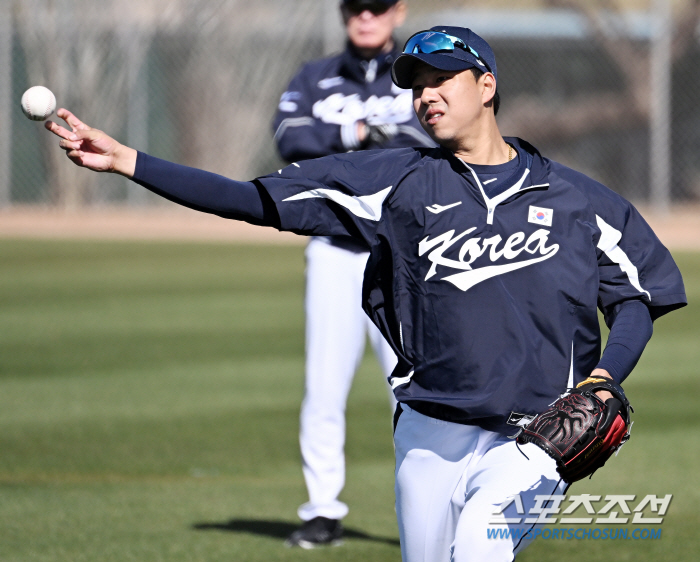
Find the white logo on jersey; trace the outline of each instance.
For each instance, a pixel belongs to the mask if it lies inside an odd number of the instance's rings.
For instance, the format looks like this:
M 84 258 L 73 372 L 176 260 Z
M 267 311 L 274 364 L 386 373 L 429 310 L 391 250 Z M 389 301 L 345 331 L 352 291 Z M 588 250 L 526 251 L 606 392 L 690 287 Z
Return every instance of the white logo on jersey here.
M 444 211 L 457 206 L 463 203 L 460 201 L 449 205 L 443 206 L 438 204 L 434 204 L 430 206 L 426 206 L 426 209 L 430 212 L 434 214 L 438 214 Z
M 528 217 L 528 222 L 536 224 L 540 224 L 544 226 L 552 226 L 553 213 L 553 209 L 544 208 L 533 206 L 529 206 Z
M 301 100 L 301 93 L 294 91 L 285 91 L 281 96 L 280 101 L 278 107 L 280 111 L 285 112 L 295 112 L 298 108 L 296 101 Z
M 522 427 L 527 427 L 535 417 L 534 415 L 523 414 L 521 413 L 511 412 L 506 424 Z
M 525 232 L 515 232 L 498 249 L 503 237 L 497 235 L 483 240 L 479 237 L 466 240 L 459 251 L 457 260 L 447 258 L 442 254 L 477 228 L 473 227 L 456 236 L 454 229 L 430 240 L 428 236 L 419 243 L 418 253 L 420 257 L 429 251 L 428 259 L 433 263 L 426 276 L 426 281 L 437 274 L 437 267 L 442 266 L 464 271 L 442 278 L 464 291 L 483 281 L 551 258 L 558 252 L 559 244 L 547 246 L 549 231 L 544 229 L 538 229 L 529 236 L 525 242 Z M 514 260 L 524 251 L 532 255 L 539 254 L 539 256 L 527 260 L 496 265 L 491 265 L 473 269 L 471 264 L 488 251 L 489 261 L 494 262 L 503 257 L 508 260 Z
M 336 86 L 338 86 L 344 83 L 345 79 L 340 76 L 334 76 L 336 77 L 331 77 L 320 80 L 316 85 L 321 89 L 326 90 Z
M 361 99 L 359 94 L 345 95 L 341 93 L 335 93 L 322 100 L 315 102 L 313 106 L 313 116 L 321 121 L 338 125 L 348 125 L 362 119 L 369 124 L 405 123 L 413 117 L 412 93 L 406 91 L 396 97 L 390 96 L 370 96 L 365 102 Z

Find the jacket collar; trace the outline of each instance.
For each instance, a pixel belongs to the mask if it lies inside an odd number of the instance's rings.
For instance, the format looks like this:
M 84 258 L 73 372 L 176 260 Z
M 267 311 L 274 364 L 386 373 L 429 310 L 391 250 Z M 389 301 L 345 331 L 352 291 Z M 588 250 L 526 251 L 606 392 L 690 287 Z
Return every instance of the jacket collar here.
M 462 175 L 471 186 L 478 201 L 487 208 L 487 224 L 493 224 L 495 211 L 497 206 L 508 201 L 517 196 L 522 192 L 537 189 L 545 189 L 549 187 L 548 179 L 550 166 L 549 161 L 543 158 L 537 149 L 525 141 L 516 137 L 504 137 L 505 141 L 517 148 L 520 155 L 525 157 L 521 159 L 517 170 L 513 175 L 514 181 L 513 185 L 493 198 L 489 198 L 482 187 L 476 174 L 469 165 L 457 157 L 449 150 L 442 148 L 442 152 L 446 155 L 453 170 Z
M 540 154 L 539 150 L 529 143 L 517 137 L 504 137 L 505 141 L 511 144 L 521 152 L 526 154 L 528 159 L 528 166 L 530 169 L 530 185 L 536 185 L 547 184 L 549 180 L 550 165 L 550 161 L 546 159 Z
M 522 173 L 523 169 L 530 168 L 529 178 L 524 186 L 533 186 L 547 184 L 550 170 L 550 161 L 542 156 L 537 148 L 525 141 L 517 137 L 502 137 L 506 142 L 512 144 L 521 154 L 525 154 L 525 159 L 520 163 L 518 178 Z M 465 165 L 463 161 L 455 156 L 453 152 L 441 146 L 441 151 L 447 158 L 455 170 L 461 172 L 465 172 Z
M 348 41 L 345 49 L 341 55 L 341 63 L 340 74 L 357 82 L 365 83 L 366 79 L 366 67 L 371 61 L 367 61 L 360 57 L 353 45 Z M 387 53 L 380 53 L 373 61 L 376 61 L 376 76 L 378 77 L 390 71 L 393 62 L 400 54 L 395 47 L 393 50 Z M 396 45 L 396 40 L 393 44 Z

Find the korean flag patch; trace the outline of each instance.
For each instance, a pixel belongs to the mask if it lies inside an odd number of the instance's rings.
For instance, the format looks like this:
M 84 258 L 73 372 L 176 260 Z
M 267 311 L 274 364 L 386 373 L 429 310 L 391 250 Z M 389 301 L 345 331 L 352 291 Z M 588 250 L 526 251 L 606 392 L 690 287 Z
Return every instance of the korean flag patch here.
M 529 205 L 528 222 L 545 226 L 552 227 L 553 211 L 554 210 L 540 207 L 530 206 Z

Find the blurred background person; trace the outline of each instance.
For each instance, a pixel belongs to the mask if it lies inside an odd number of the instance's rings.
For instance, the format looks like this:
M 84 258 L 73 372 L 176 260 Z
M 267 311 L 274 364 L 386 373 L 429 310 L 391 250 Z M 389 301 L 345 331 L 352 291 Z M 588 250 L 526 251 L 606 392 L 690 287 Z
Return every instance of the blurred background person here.
M 340 521 L 348 512 L 348 506 L 337 499 L 345 483 L 345 408 L 352 380 L 364 354 L 365 339 L 368 335 L 384 373 L 388 377 L 397 362 L 393 352 L 361 308 L 362 282 L 369 249 L 345 237 L 313 237 L 306 248 L 306 348 L 305 393 L 300 415 L 300 441 L 304 476 L 310 500 L 299 507 L 298 514 L 304 523 L 286 541 L 286 545 L 310 548 L 318 545 L 338 543 L 343 533 Z M 399 53 L 393 34 L 406 18 L 406 4 L 398 0 L 342 0 L 340 8 L 347 36 L 346 48 L 340 54 L 308 63 L 301 68 L 282 95 L 273 124 L 275 142 L 282 158 L 293 162 L 347 151 L 434 145 L 417 122 L 412 106 L 412 92 L 398 88 L 392 83 L 390 72 L 392 63 Z M 389 389 L 391 405 L 395 406 L 393 395 Z

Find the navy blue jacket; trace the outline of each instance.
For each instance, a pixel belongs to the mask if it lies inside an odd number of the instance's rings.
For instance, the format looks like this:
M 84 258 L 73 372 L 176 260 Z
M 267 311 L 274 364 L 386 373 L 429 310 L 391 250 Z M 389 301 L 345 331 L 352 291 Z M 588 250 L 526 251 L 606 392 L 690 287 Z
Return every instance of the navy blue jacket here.
M 385 148 L 398 148 L 435 145 L 420 126 L 413 109 L 411 91 L 398 88 L 391 80 L 391 67 L 394 60 L 400 53 L 395 50 L 382 54 L 370 61 L 362 59 L 348 41 L 345 51 L 337 55 L 304 64 L 281 97 L 273 123 L 274 139 L 280 154 L 288 162 L 305 160 L 348 151 Z M 390 125 L 395 127 L 394 137 L 380 145 L 368 139 L 361 144 L 357 131 L 359 121 L 371 125 Z M 328 243 L 355 252 L 364 252 L 369 250 L 364 243 L 341 236 L 324 238 Z
M 164 196 L 191 207 L 307 235 L 350 236 L 372 248 L 363 286 L 363 307 L 400 358 L 390 381 L 398 400 L 432 417 L 474 425 L 508 434 L 516 433 L 520 419 L 543 411 L 556 397 L 588 376 L 600 359 L 601 341 L 596 308 L 600 308 L 610 326 L 621 303 L 635 298 L 648 305 L 652 320 L 687 303 L 682 278 L 672 258 L 634 207 L 622 197 L 586 176 L 541 156 L 532 146 L 516 138 L 505 139 L 518 149 L 520 166 L 512 176 L 512 187 L 490 200 L 470 167 L 442 147 L 353 152 L 296 163 L 251 183 L 237 182 L 209 174 L 207 182 L 193 190 L 185 167 L 177 168 L 177 183 L 166 177 L 173 165 L 139 154 L 135 180 Z
M 367 149 L 380 148 L 377 144 L 361 146 L 357 134 L 357 122 L 362 121 L 370 125 L 396 124 L 397 133 L 391 140 L 381 145 L 381 148 L 397 148 L 435 145 L 422 129 L 413 111 L 411 90 L 402 90 L 392 83 L 390 71 L 393 60 L 399 55 L 398 51 L 382 54 L 372 61 L 364 61 L 349 44 L 342 54 L 308 63 L 301 68 L 281 97 L 277 113 L 273 122 L 274 138 L 281 156 L 289 162 L 309 159 L 363 148 Z

